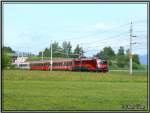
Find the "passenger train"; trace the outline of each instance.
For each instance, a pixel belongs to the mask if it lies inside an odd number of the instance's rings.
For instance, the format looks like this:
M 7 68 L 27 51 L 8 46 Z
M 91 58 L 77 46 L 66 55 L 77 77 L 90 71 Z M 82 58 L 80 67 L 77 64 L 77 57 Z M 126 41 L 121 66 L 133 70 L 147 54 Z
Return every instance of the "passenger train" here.
M 108 72 L 108 62 L 107 60 L 103 60 L 96 58 L 79 58 L 77 59 L 73 59 L 69 60 L 63 59 L 58 60 L 54 60 L 53 59 L 52 66 L 50 60 L 36 61 L 31 61 L 18 64 L 18 66 L 17 67 L 21 69 L 38 70 L 58 70 L 75 71 L 87 71 L 104 72 Z

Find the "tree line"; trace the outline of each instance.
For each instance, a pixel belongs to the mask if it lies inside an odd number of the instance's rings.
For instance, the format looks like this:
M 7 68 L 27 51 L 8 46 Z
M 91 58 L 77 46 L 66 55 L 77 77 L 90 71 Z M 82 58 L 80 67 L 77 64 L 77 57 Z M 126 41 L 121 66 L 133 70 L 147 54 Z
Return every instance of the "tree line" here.
M 93 57 L 97 57 L 101 59 L 108 59 L 109 63 L 109 66 L 112 68 L 128 68 L 129 66 L 129 50 L 126 50 L 126 52 L 123 46 L 122 46 L 119 48 L 117 53 L 115 53 L 113 49 L 109 46 L 108 47 L 104 47 L 103 50 L 102 50 L 95 55 L 93 55 Z M 56 42 L 52 43 L 52 47 L 53 57 L 68 58 L 77 58 L 84 55 L 84 53 L 83 48 L 79 46 L 79 44 L 78 43 L 73 51 L 72 46 L 70 42 L 64 41 L 61 46 L 60 46 L 58 42 Z M 132 56 L 133 60 L 133 69 L 140 69 L 142 68 L 140 64 L 139 57 L 137 54 L 133 54 Z M 51 45 L 49 48 L 45 48 L 45 50 L 43 52 L 43 56 L 48 57 L 52 56 L 51 55 Z M 42 56 L 42 52 L 39 52 L 39 56 Z
M 118 50 L 116 54 L 112 48 L 113 47 L 107 46 L 109 47 L 105 47 L 99 52 L 94 55 L 93 56 L 93 57 L 97 57 L 101 59 L 105 59 L 109 61 L 109 64 L 110 68 L 116 69 L 121 68 L 128 68 L 129 66 L 129 50 L 125 50 L 124 47 L 121 46 Z M 52 45 L 53 59 L 54 57 L 65 58 L 79 58 L 80 56 L 84 56 L 84 52 L 82 47 L 77 44 L 75 48 L 76 49 L 72 49 L 72 46 L 70 42 L 64 41 L 61 46 L 60 46 L 58 42 L 53 42 Z M 14 53 L 16 52 L 9 47 L 3 47 L 2 50 L 2 67 L 7 67 L 11 62 L 11 56 L 7 53 Z M 140 69 L 143 67 L 140 65 L 139 56 L 137 54 L 133 54 L 133 69 Z M 48 47 L 44 49 L 43 54 L 44 57 L 50 57 L 51 55 L 51 47 L 50 45 L 48 49 Z M 41 58 L 42 54 L 42 51 L 40 51 L 38 55 L 36 56 Z
M 123 46 L 122 46 L 119 48 L 117 53 L 115 54 L 114 50 L 109 46 L 110 47 L 104 47 L 103 50 L 102 50 L 95 55 L 95 56 L 100 58 L 101 59 L 108 59 L 109 63 L 109 66 L 114 69 L 114 68 L 118 69 L 116 68 L 128 68 L 129 66 L 129 49 L 126 50 L 126 52 Z M 139 55 L 135 54 L 132 55 L 133 63 L 133 69 L 141 69 L 143 68 L 140 63 L 139 59 Z
M 77 58 L 83 54 L 83 48 L 79 46 L 79 45 L 78 43 L 73 51 L 72 46 L 70 42 L 64 41 L 61 46 L 60 46 L 58 42 L 56 42 L 52 43 L 52 53 L 53 57 L 68 58 Z M 50 44 L 49 48 L 45 48 L 45 50 L 43 52 L 43 56 L 48 57 L 52 56 L 51 55 L 51 46 Z M 39 54 L 39 56 L 42 56 L 42 51 L 40 51 Z

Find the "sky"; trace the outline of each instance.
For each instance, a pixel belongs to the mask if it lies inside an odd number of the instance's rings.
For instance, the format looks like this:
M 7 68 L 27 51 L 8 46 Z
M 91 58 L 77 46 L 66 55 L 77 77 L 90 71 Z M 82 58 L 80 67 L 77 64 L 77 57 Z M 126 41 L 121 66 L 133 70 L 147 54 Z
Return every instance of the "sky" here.
M 132 20 L 133 34 L 134 35 L 138 36 L 133 38 L 133 42 L 137 42 L 133 46 L 133 53 L 140 54 L 138 55 L 143 55 L 147 54 L 147 4 L 110 4 L 106 3 L 92 4 L 55 4 L 20 4 L 11 4 L 3 4 L 3 42 L 4 46 L 10 46 L 13 50 L 18 51 L 31 52 L 38 55 L 38 52 L 43 50 L 47 47 L 49 47 L 51 42 L 57 41 L 61 45 L 63 41 L 70 41 L 72 45 L 73 50 L 77 44 L 83 47 L 86 56 L 91 56 L 96 53 L 103 49 L 103 47 L 110 46 L 117 52 L 118 48 L 122 45 L 125 49 L 129 49 L 129 31 Z

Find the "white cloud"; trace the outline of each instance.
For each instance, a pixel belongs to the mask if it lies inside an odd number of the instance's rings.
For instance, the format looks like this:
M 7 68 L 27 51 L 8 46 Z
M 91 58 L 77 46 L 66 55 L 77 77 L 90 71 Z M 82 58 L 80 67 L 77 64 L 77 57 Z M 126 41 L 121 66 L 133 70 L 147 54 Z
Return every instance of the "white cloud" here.
M 108 24 L 104 23 L 99 23 L 101 22 L 94 24 L 95 25 L 90 25 L 83 28 L 83 31 L 92 32 L 92 31 L 103 30 L 101 31 L 110 29 L 114 26 L 113 25 L 106 23 Z

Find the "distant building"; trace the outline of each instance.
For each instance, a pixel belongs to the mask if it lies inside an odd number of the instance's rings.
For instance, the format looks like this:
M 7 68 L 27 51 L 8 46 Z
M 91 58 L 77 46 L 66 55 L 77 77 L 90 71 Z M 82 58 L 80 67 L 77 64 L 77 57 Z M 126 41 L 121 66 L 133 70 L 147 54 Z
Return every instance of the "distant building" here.
M 29 57 L 17 57 L 16 59 L 16 56 L 12 56 L 14 57 L 12 60 L 12 65 L 16 65 L 14 66 L 19 67 L 20 65 L 28 63 L 27 64 L 29 63 L 27 62 L 26 62 L 28 58 Z

